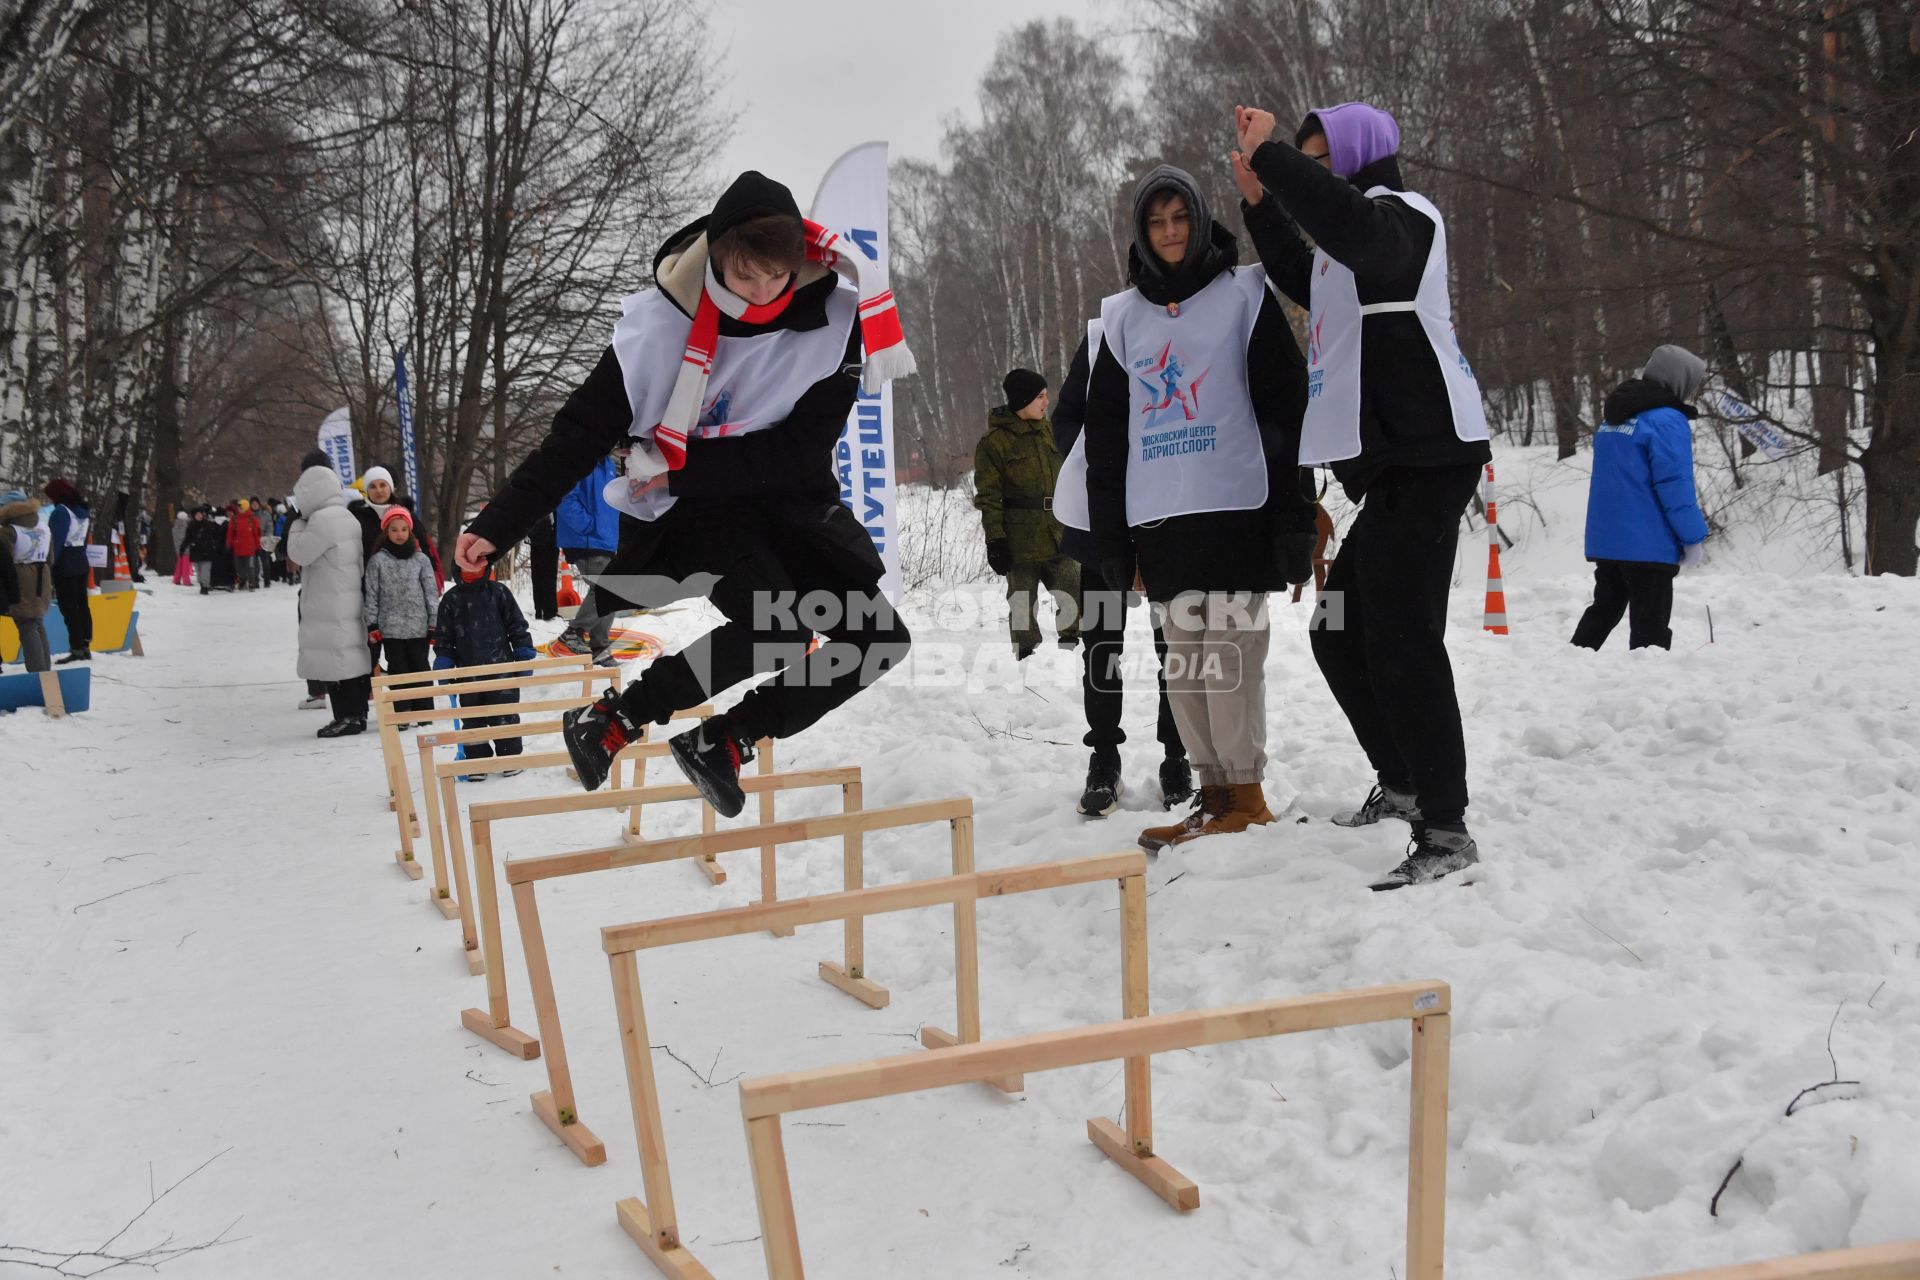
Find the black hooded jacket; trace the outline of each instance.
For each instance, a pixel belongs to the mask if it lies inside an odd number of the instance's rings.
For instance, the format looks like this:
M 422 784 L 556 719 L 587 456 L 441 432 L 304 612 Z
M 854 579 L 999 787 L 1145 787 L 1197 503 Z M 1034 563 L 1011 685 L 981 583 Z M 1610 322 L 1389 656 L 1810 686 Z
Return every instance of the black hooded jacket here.
M 1161 602 L 1185 591 L 1275 591 L 1287 586 L 1277 546 L 1279 535 L 1313 530 L 1312 477 L 1297 466 L 1301 422 L 1306 402 L 1305 364 L 1279 303 L 1269 292 L 1259 312 L 1246 351 L 1248 385 L 1268 467 L 1268 498 L 1262 508 L 1194 513 L 1131 528 L 1126 517 L 1126 476 L 1130 453 L 1130 395 L 1128 374 L 1104 343 L 1095 359 L 1084 409 L 1091 531 L 1098 559 L 1131 558 L 1138 564 L 1149 598 Z M 1144 263 L 1137 249 L 1130 253 L 1129 281 L 1149 301 L 1162 306 L 1191 298 L 1222 272 L 1236 269 L 1237 241 L 1223 225 L 1211 222 L 1207 250 L 1173 273 Z
M 1340 178 L 1292 146 L 1270 142 L 1254 151 L 1250 163 L 1270 195 L 1255 206 L 1242 205 L 1243 218 L 1254 247 L 1275 285 L 1299 306 L 1310 309 L 1313 250 L 1302 233 L 1354 273 L 1361 304 L 1415 299 L 1435 235 L 1434 222 L 1392 194 L 1369 199 L 1364 192 L 1377 186 L 1405 190 L 1396 157 L 1390 155 L 1360 169 L 1349 179 Z M 1454 431 L 1448 394 L 1436 355 L 1417 316 L 1409 312 L 1386 312 L 1365 316 L 1362 332 L 1360 455 L 1330 466 L 1351 498 L 1359 500 L 1380 474 L 1389 468 L 1479 464 L 1492 460 L 1487 442 L 1461 442 Z

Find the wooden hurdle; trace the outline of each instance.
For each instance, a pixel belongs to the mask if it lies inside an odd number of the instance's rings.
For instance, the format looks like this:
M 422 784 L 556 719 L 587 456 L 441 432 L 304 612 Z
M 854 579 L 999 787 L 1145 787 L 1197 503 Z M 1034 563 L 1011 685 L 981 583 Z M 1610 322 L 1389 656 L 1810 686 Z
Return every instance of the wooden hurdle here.
M 410 879 L 421 879 L 423 872 L 413 850 L 413 839 L 420 834 L 419 818 L 413 804 L 412 787 L 399 738 L 400 726 L 440 725 L 458 719 L 484 718 L 470 708 L 452 707 L 401 713 L 393 704 L 422 697 L 457 696 L 462 692 L 486 692 L 509 688 L 530 688 L 553 683 L 582 683 L 581 693 L 569 699 L 523 702 L 493 714 L 534 714 L 566 711 L 590 704 L 596 696 L 593 686 L 605 677 L 604 669 L 590 667 L 571 670 L 551 670 L 517 677 L 471 680 L 464 685 L 415 683 L 390 685 L 375 694 L 380 738 L 390 794 L 399 830 L 399 848 L 394 857 Z M 435 674 L 443 676 L 484 669 L 476 668 L 449 668 Z M 386 679 L 409 680 L 429 673 L 407 673 Z M 521 669 L 530 664 L 495 664 Z M 422 777 L 423 790 L 432 780 Z
M 455 780 L 464 773 L 505 771 L 506 767 L 441 770 L 435 759 L 435 748 L 563 732 L 564 722 L 556 720 L 448 731 L 427 732 L 416 735 L 422 790 L 426 798 L 427 828 L 435 875 L 432 903 L 447 919 L 460 919 L 472 974 L 482 973 L 466 886 L 465 853 L 461 840 L 458 808 L 453 798 Z M 619 761 L 634 753 L 667 754 L 668 746 L 644 742 L 627 747 L 615 760 L 612 780 L 617 788 Z M 446 851 L 451 843 L 455 879 L 461 887 L 457 899 L 447 879 Z M 713 715 L 712 707 L 704 705 L 678 713 L 675 718 L 705 718 Z M 547 767 L 556 762 L 545 753 L 531 763 L 523 755 L 521 767 Z M 644 736 L 652 726 L 642 726 Z
M 616 808 L 624 804 L 702 799 L 698 789 L 690 784 L 498 802 L 473 806 L 470 823 L 481 928 L 482 968 L 487 977 L 488 1007 L 462 1010 L 462 1024 L 478 1036 L 526 1060 L 541 1055 L 541 1041 L 512 1025 L 506 992 L 496 870 L 492 850 L 492 823 L 508 819 Z M 529 881 L 615 868 L 702 857 L 712 852 L 752 847 L 767 838 L 763 828 L 749 827 L 694 836 L 614 846 L 507 862 L 508 873 Z M 746 777 L 740 780 L 746 792 L 837 786 L 843 791 L 843 813 L 836 818 L 803 820 L 807 822 L 846 821 L 861 818 L 862 790 L 858 768 Z M 862 841 L 839 829 L 784 837 L 791 841 L 842 834 L 845 875 L 862 875 Z M 854 976 L 842 987 L 862 1000 L 886 1002 L 887 992 Z M 552 1011 L 551 991 L 542 944 L 535 973 L 530 960 L 530 979 L 538 990 L 547 985 L 547 1011 Z M 858 964 L 860 938 L 855 934 L 849 953 Z M 519 912 L 524 909 L 517 883 L 510 878 Z M 534 930 L 539 930 L 537 914 L 531 914 Z
M 647 759 L 671 753 L 663 746 L 655 746 L 643 739 L 650 726 L 642 726 L 643 741 L 624 748 L 614 759 L 609 780 L 614 787 L 621 786 L 621 764 L 631 762 L 631 787 L 644 787 Z M 762 897 L 767 900 L 777 897 L 774 845 L 766 845 L 761 848 Z M 759 775 L 766 776 L 776 772 L 774 739 L 762 739 L 755 747 Z M 629 806 L 623 838 L 635 842 L 642 840 L 642 803 Z M 714 857 L 698 859 L 694 865 L 716 886 L 726 883 L 727 874 Z M 761 791 L 759 799 L 759 824 L 770 825 L 777 820 L 773 791 Z M 717 815 L 710 806 L 703 806 L 703 834 L 716 830 Z M 707 718 L 715 713 L 710 705 L 682 713 L 677 716 Z
M 388 673 L 372 677 L 373 705 L 376 713 L 387 711 L 397 701 L 439 696 L 438 686 L 458 679 L 549 671 L 571 666 L 587 666 L 590 662 L 590 655 L 569 655 L 564 657 L 539 658 L 526 662 L 517 661 L 405 673 Z M 380 737 L 383 758 L 390 780 L 396 777 L 404 778 L 405 763 L 397 738 L 397 725 L 388 727 L 380 716 L 382 731 Z M 402 790 L 390 790 L 389 807 L 399 807 Z M 421 686 L 436 686 L 432 691 Z
M 1011 1072 L 1039 1072 L 1118 1059 L 1146 1062 L 1152 1055 L 1212 1044 L 1405 1019 L 1412 1022 L 1412 1073 L 1406 1271 L 1407 1280 L 1442 1280 L 1451 989 L 1435 980 L 1288 998 L 1196 1011 L 1156 1015 L 1060 1031 L 961 1046 L 936 1054 L 899 1056 L 743 1081 L 740 1090 L 767 1267 L 772 1280 L 802 1280 L 804 1273 L 779 1118 L 787 1113 L 980 1081 Z M 1100 1150 L 1139 1178 L 1142 1169 L 1119 1158 L 1124 1140 L 1108 1121 L 1089 1121 L 1089 1137 Z M 1198 1206 L 1197 1188 L 1190 1203 L 1169 1202 L 1182 1209 Z M 1143 1115 L 1141 1128 L 1149 1143 L 1151 1117 Z
M 710 1276 L 682 1242 L 672 1189 L 637 963 L 639 950 L 745 934 L 777 919 L 798 926 L 943 905 L 954 906 L 956 943 L 965 932 L 967 944 L 956 954 L 971 960 L 976 950 L 973 921 L 961 922 L 962 907 L 971 909 L 980 899 L 1115 880 L 1121 889 L 1122 1017 L 1139 1018 L 1148 1014 L 1144 854 L 1131 851 L 887 886 L 604 928 L 601 941 L 609 958 L 646 1199 L 624 1198 L 615 1204 L 618 1223 L 664 1274 L 684 1280 Z M 1108 1153 L 1178 1208 L 1197 1206 L 1196 1185 L 1152 1154 L 1150 1079 L 1142 1057 L 1138 1072 L 1130 1059 L 1126 1071 L 1126 1135 L 1103 1119 L 1119 1149 Z M 978 1023 L 977 971 L 963 964 L 956 969 L 956 997 L 963 1025 Z M 942 1047 L 933 1058 L 960 1051 Z M 1021 1086 L 1020 1075 L 1010 1074 L 1015 1089 Z
M 423 780 L 439 778 L 435 756 L 437 747 L 460 746 L 478 742 L 490 742 L 511 737 L 532 737 L 562 732 L 565 724 L 560 719 L 466 729 L 423 732 L 414 737 L 419 756 L 418 771 Z M 447 874 L 447 829 L 443 820 L 442 786 L 430 784 L 421 787 L 425 798 L 426 822 L 434 872 L 433 905 L 448 919 L 457 918 L 466 900 L 465 892 L 455 899 Z M 456 878 L 465 882 L 463 865 L 455 861 Z M 452 832 L 457 836 L 457 820 Z
M 1691 1271 L 1649 1280 L 1920 1280 L 1920 1239 Z

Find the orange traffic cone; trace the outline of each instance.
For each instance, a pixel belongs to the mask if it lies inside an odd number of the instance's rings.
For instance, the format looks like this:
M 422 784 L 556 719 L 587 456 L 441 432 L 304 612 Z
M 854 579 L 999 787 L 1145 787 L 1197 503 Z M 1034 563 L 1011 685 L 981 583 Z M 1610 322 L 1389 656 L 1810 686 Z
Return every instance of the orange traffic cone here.
M 116 537 L 112 544 L 113 561 L 112 565 L 113 579 L 126 581 L 131 580 L 130 566 L 122 543 Z
M 1493 489 L 1494 473 L 1492 465 L 1485 464 L 1485 492 L 1484 497 L 1489 535 L 1489 557 L 1483 629 L 1498 635 L 1510 634 L 1507 622 L 1500 554 L 1497 512 Z
M 582 604 L 582 599 L 574 583 L 572 565 L 562 556 L 560 563 L 562 577 L 556 596 L 556 602 L 559 607 L 576 607 Z

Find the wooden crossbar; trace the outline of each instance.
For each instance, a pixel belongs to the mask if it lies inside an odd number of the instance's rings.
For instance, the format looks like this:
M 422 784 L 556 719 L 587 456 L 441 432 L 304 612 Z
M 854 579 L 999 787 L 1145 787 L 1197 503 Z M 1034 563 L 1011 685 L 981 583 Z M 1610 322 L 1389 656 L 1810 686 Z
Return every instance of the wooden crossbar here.
M 586 666 L 592 661 L 589 654 L 537 658 L 529 661 L 510 660 L 505 662 L 404 673 L 386 673 L 373 677 L 372 683 L 376 692 L 402 685 L 432 684 L 469 677 L 552 669 L 564 666 Z
M 437 697 L 464 696 L 471 694 L 536 688 L 544 685 L 581 684 L 584 691 L 591 692 L 596 685 L 602 688 L 619 680 L 619 673 L 596 667 L 585 667 L 452 681 L 431 685 L 391 687 L 377 695 L 383 704 Z
M 768 827 L 751 826 L 692 836 L 674 837 L 509 861 L 509 883 L 521 883 L 627 866 L 645 865 L 747 849 L 766 842 L 793 843 L 835 836 L 972 817 L 971 798 L 953 798 L 843 814 L 785 820 Z M 743 791 L 757 778 L 741 777 Z
M 1052 888 L 1145 873 L 1144 854 L 1120 853 L 869 888 L 606 927 L 602 929 L 602 947 L 609 955 L 756 932 L 772 920 L 798 926 Z
M 1122 1016 L 1134 1019 L 1148 1015 L 1145 975 L 1145 855 L 1132 852 L 1037 864 L 850 891 L 765 905 L 673 917 L 602 929 L 603 947 L 608 952 L 645 1193 L 616 1202 L 616 1219 L 655 1264 L 670 1277 L 708 1275 L 683 1242 L 673 1191 L 637 961 L 637 950 L 744 934 L 776 916 L 796 925 L 944 905 L 955 907 L 955 935 L 966 934 L 970 946 L 956 956 L 972 957 L 976 926 L 970 911 L 979 899 L 1113 880 L 1121 888 Z M 1127 1072 L 1128 1133 L 1113 1156 L 1179 1209 L 1198 1206 L 1198 1188 L 1152 1153 L 1150 1082 L 1145 1073 Z M 977 975 L 956 967 L 956 1000 L 977 1041 Z M 934 1059 L 965 1051 L 949 1036 L 929 1044 Z M 1016 1090 L 1024 1085 L 1017 1074 L 994 1084 Z
M 462 935 L 474 971 L 487 976 L 487 1009 L 469 1008 L 461 1013 L 462 1023 L 475 1034 L 526 1059 L 540 1053 L 540 1040 L 512 1026 L 505 982 L 497 868 L 492 851 L 492 822 L 501 819 L 490 810 L 469 815 L 477 912 L 463 912 L 462 921 L 477 915 L 476 936 Z M 635 845 L 623 844 L 589 852 L 602 856 L 582 859 L 573 854 L 507 861 L 504 870 L 514 890 L 517 910 L 523 903 L 517 886 L 540 879 L 703 856 L 712 851 L 702 840 L 721 846 L 728 838 L 745 839 L 730 848 L 747 848 L 764 842 L 761 828 L 751 827 L 690 838 L 693 842 L 655 841 Z M 585 803 L 593 797 L 557 797 L 552 803 L 577 806 L 562 812 L 701 798 L 697 788 L 684 784 L 678 787 L 618 789 L 601 794 L 598 805 Z M 843 771 L 821 771 L 832 779 L 792 782 L 779 774 L 744 777 L 739 781 L 747 793 L 805 786 L 840 786 L 843 798 L 843 817 L 857 817 L 863 794 L 856 769 L 850 782 Z M 846 857 L 854 872 L 859 870 L 858 845 L 849 840 Z M 516 876 L 518 868 L 535 863 L 540 874 Z M 678 844 L 681 851 L 661 857 L 657 846 Z M 509 811 L 507 817 L 529 816 Z
M 488 1008 L 463 1011 L 462 1024 L 493 1043 L 526 1056 L 540 1055 L 546 1063 L 549 1088 L 532 1096 L 533 1111 L 584 1164 L 597 1165 L 605 1160 L 605 1146 L 579 1118 L 533 880 L 512 881 L 511 888 L 540 1037 L 536 1040 L 511 1026 L 500 960 L 500 933 L 495 894 L 489 877 L 482 879 L 482 904 L 488 927 Z M 858 812 L 863 802 L 863 789 L 857 767 L 741 779 L 748 791 L 794 790 L 803 787 L 840 787 L 844 812 Z M 848 920 L 845 968 L 823 962 L 820 975 L 839 989 L 875 1007 L 884 1007 L 890 994 L 860 975 L 863 961 L 859 920 Z M 490 838 L 490 821 L 502 813 L 512 818 L 582 810 L 584 797 L 569 796 L 477 807 L 474 825 L 476 854 Z M 683 787 L 630 789 L 625 797 L 615 794 L 600 798 L 600 807 L 613 808 L 620 799 L 696 799 L 698 788 Z M 863 874 L 860 836 L 854 832 L 843 839 L 843 876 L 855 886 Z M 514 861 L 505 863 L 510 874 Z
M 1663 1280 L 1920 1280 L 1920 1239 L 1698 1270 L 1666 1276 Z
M 555 672 L 564 667 L 582 667 L 590 665 L 590 655 L 571 655 L 563 657 L 540 658 L 524 662 L 515 660 L 498 663 L 402 673 L 387 673 L 373 677 L 372 684 L 376 701 L 387 701 L 433 695 L 424 686 L 434 686 L 481 677 Z M 576 671 L 571 678 L 581 678 L 589 673 Z
M 1411 1021 L 1413 1038 L 1406 1274 L 1410 1280 L 1443 1280 L 1446 1109 L 1450 1036 L 1450 988 L 1435 980 L 1264 1001 L 1213 1009 L 1148 1016 L 1072 1029 L 958 1046 L 933 1054 L 900 1056 L 746 1080 L 739 1086 L 765 1253 L 771 1280 L 803 1280 L 804 1273 L 779 1119 L 783 1114 L 984 1080 L 1008 1071 L 1042 1071 L 1265 1037 L 1403 1019 Z M 1119 1161 L 1125 1141 L 1109 1121 L 1089 1121 L 1089 1137 L 1102 1152 Z

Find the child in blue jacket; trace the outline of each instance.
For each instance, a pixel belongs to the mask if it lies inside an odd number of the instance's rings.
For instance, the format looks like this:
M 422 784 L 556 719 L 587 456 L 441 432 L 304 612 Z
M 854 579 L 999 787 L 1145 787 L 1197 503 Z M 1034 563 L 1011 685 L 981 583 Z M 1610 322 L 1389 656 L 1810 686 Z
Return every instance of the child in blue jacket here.
M 1595 439 L 1584 552 L 1595 567 L 1594 599 L 1577 626 L 1571 643 L 1598 651 L 1624 613 L 1630 617 L 1629 647 L 1671 647 L 1672 583 L 1681 565 L 1698 565 L 1709 530 L 1696 498 L 1690 421 L 1698 414 L 1689 401 L 1705 381 L 1706 363 L 1686 349 L 1670 344 L 1656 348 L 1639 377 L 1624 382 L 1607 397 Z
M 493 579 L 490 567 L 475 573 L 462 572 L 459 580 L 440 599 L 433 630 L 434 670 L 512 661 L 533 661 L 536 656 L 527 622 L 508 586 Z M 508 738 L 464 745 L 464 758 L 472 759 L 522 754 L 522 739 Z M 460 705 L 470 707 L 517 704 L 519 691 L 510 689 L 460 695 Z M 475 728 L 519 723 L 518 715 L 462 718 L 463 727 Z

